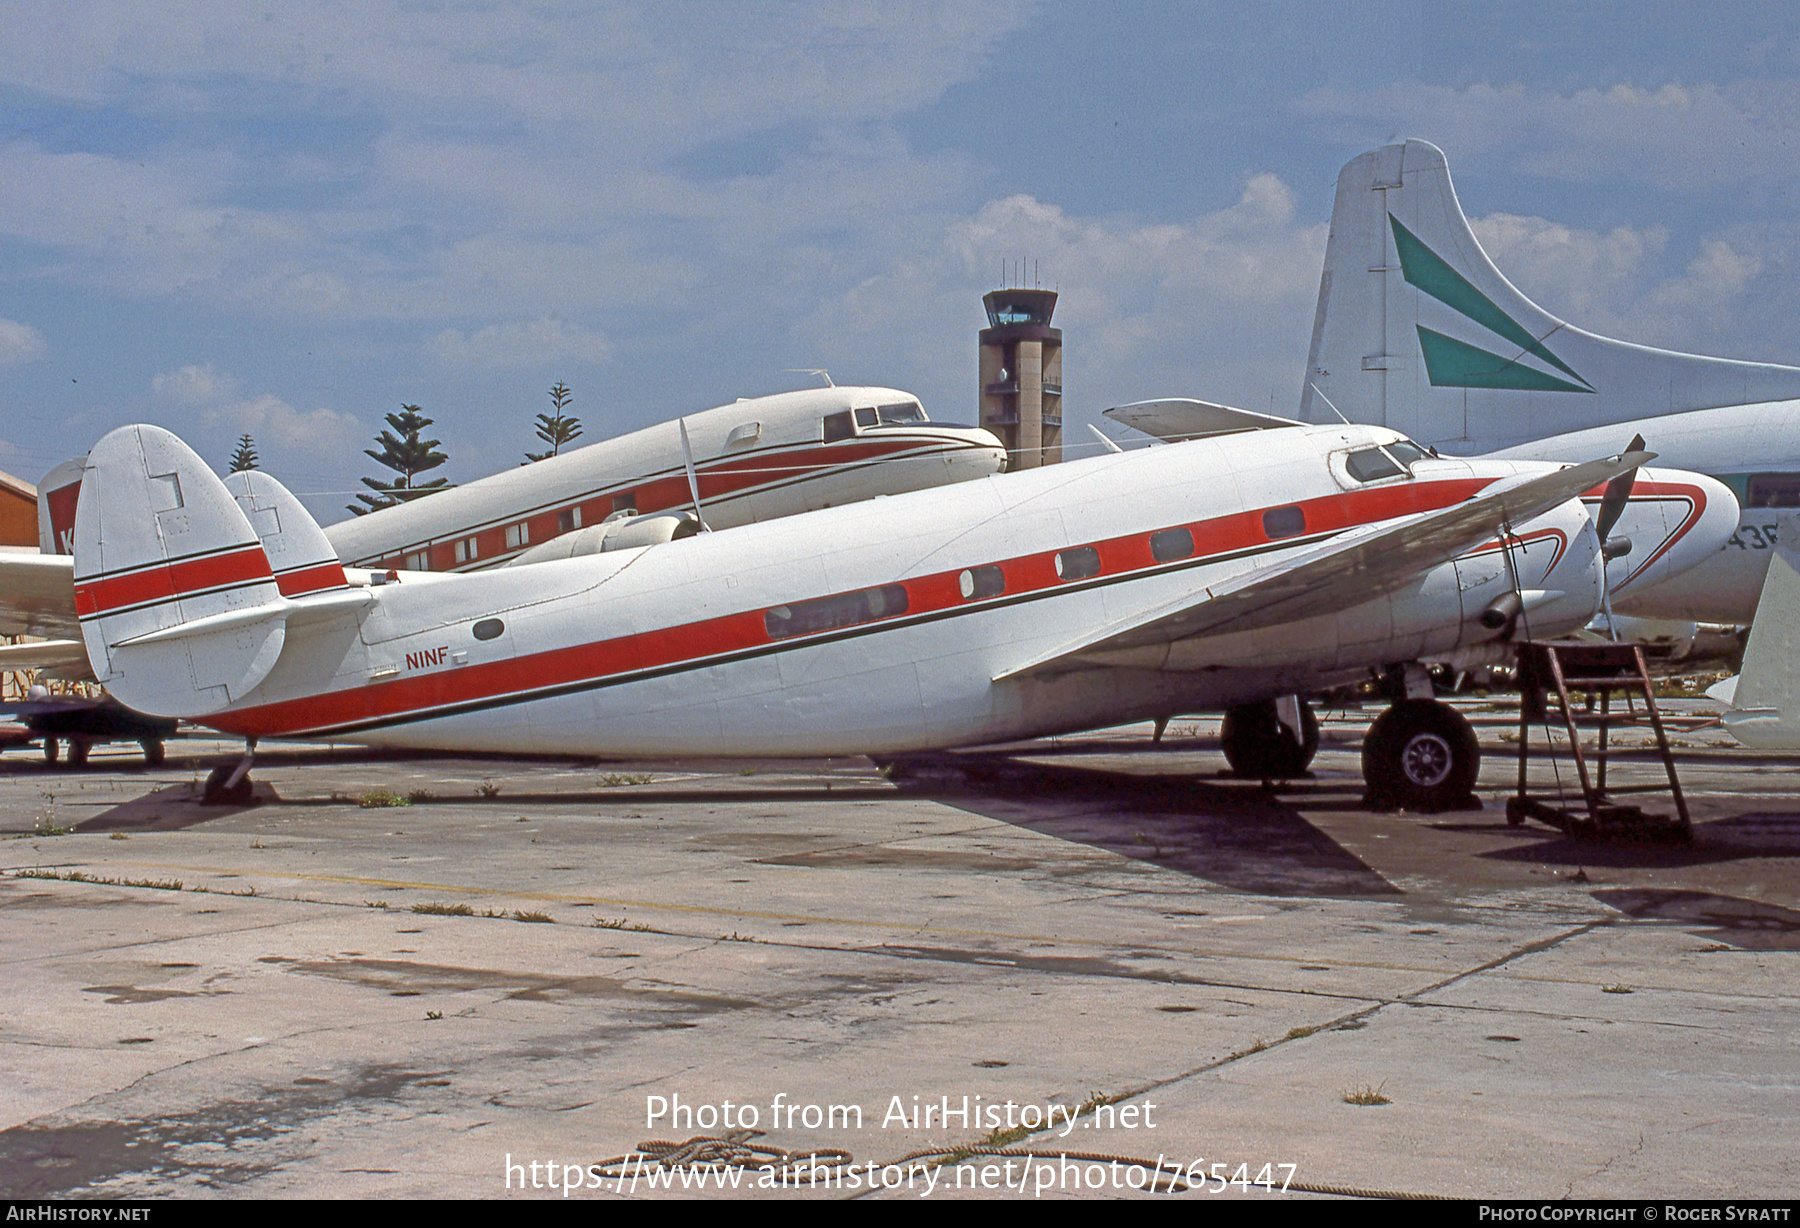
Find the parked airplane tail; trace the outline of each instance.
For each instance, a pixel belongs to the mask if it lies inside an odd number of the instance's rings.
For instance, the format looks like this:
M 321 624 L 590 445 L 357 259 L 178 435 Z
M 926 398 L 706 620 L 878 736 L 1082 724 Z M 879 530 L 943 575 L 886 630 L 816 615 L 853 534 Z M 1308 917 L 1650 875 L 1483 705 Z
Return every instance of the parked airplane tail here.
M 1800 750 L 1800 514 L 1782 513 L 1782 536 L 1772 551 L 1755 619 L 1745 649 L 1741 671 L 1726 689 L 1715 687 L 1708 692 L 1731 703 L 1734 709 L 1723 716 L 1722 723 L 1738 742 L 1760 749 Z
M 121 428 L 104 437 L 87 457 L 73 529 L 75 604 L 88 657 L 98 680 L 126 706 L 155 715 L 193 717 L 217 711 L 248 693 L 266 677 L 280 657 L 290 619 L 340 612 L 371 599 L 367 591 L 345 588 L 343 574 L 317 526 L 289 493 L 264 475 L 234 477 L 239 492 L 228 489 L 182 441 L 158 427 L 143 425 Z M 297 599 L 283 595 L 283 576 L 297 584 Z M 245 507 L 266 532 L 260 536 Z
M 1676 353 L 1609 339 L 1566 324 L 1530 301 L 1503 276 L 1481 247 L 1458 201 L 1442 151 L 1425 141 L 1411 140 L 1360 155 L 1339 173 L 1299 417 L 1316 424 L 1348 419 L 1399 430 L 1423 442 L 1461 453 L 1484 452 L 1532 439 L 1662 414 L 1800 397 L 1800 368 Z

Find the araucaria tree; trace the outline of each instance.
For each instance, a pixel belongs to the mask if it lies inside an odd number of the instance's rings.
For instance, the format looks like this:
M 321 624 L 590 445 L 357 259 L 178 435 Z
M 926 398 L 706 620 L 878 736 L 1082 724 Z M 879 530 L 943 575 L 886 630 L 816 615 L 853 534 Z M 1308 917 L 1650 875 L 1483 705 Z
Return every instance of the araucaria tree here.
M 554 414 L 538 414 L 536 434 L 544 442 L 550 446 L 549 450 L 541 453 L 526 452 L 528 460 L 534 462 L 559 454 L 561 447 L 570 443 L 583 433 L 578 418 L 563 413 L 572 400 L 569 388 L 559 381 L 547 393 L 553 401 Z
M 375 494 L 358 494 L 360 505 L 349 505 L 348 510 L 359 515 L 409 501 L 444 488 L 449 484 L 445 477 L 423 480 L 418 476 L 447 462 L 447 455 L 435 450 L 442 441 L 422 438 L 423 431 L 432 425 L 434 420 L 424 417 L 418 405 L 403 405 L 400 412 L 385 415 L 389 428 L 375 436 L 380 450 L 365 450 L 367 455 L 399 476 L 387 481 L 374 478 L 361 479 Z
M 229 462 L 229 471 L 233 473 L 257 469 L 259 465 L 259 457 L 250 434 L 246 433 L 241 436 L 234 453 Z

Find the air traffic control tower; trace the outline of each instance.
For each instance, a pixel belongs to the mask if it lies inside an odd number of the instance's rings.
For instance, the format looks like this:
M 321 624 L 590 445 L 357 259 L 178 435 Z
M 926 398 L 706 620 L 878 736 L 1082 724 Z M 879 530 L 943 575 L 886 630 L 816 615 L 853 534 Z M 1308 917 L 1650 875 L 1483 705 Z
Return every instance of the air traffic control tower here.
M 1062 461 L 1062 333 L 1049 324 L 1058 298 L 1055 291 L 1022 288 L 994 290 L 983 297 L 990 326 L 979 333 L 980 425 L 997 435 L 1006 445 L 1009 469 L 1017 471 Z

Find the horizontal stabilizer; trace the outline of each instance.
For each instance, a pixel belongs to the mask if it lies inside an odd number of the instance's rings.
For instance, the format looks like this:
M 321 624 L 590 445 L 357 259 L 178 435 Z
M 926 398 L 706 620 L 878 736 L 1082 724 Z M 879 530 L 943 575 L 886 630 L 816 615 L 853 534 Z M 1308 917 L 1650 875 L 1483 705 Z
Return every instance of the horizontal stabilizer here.
M 1168 398 L 1138 402 L 1103 410 L 1105 415 L 1127 426 L 1166 441 L 1176 441 L 1253 430 L 1290 427 L 1301 424 L 1293 420 L 1194 399 Z
M 1396 523 L 1361 527 L 1273 568 L 1250 570 L 1212 587 L 1127 618 L 998 675 L 995 680 L 1095 666 L 1128 665 L 1146 668 L 1161 667 L 1139 650 L 1169 645 L 1177 641 L 1280 625 L 1352 607 L 1400 589 L 1430 569 L 1453 560 L 1508 526 L 1521 525 L 1653 458 L 1650 452 L 1631 452 L 1508 485 L 1443 510 L 1410 517 Z

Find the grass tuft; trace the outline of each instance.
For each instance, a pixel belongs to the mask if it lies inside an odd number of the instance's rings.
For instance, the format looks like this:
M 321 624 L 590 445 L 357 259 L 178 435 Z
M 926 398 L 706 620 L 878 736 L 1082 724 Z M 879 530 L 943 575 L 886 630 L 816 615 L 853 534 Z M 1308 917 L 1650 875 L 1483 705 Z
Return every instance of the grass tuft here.
M 598 782 L 601 787 L 608 788 L 635 786 L 649 783 L 654 779 L 652 774 L 646 773 L 613 773 L 609 772 L 601 775 Z
M 473 908 L 466 904 L 447 904 L 440 902 L 413 904 L 411 911 L 416 914 L 444 916 L 475 916 Z
M 410 799 L 399 795 L 384 787 L 377 787 L 366 792 L 357 799 L 360 808 L 377 808 L 406 806 L 411 804 Z
M 1342 1101 L 1347 1104 L 1361 1106 L 1378 1106 L 1390 1104 L 1392 1100 L 1383 1094 L 1384 1083 L 1378 1086 L 1365 1085 L 1359 1088 L 1345 1090 L 1342 1094 Z
M 491 799 L 498 796 L 501 791 L 501 786 L 493 781 L 489 780 L 477 786 L 475 791 L 478 796 Z

